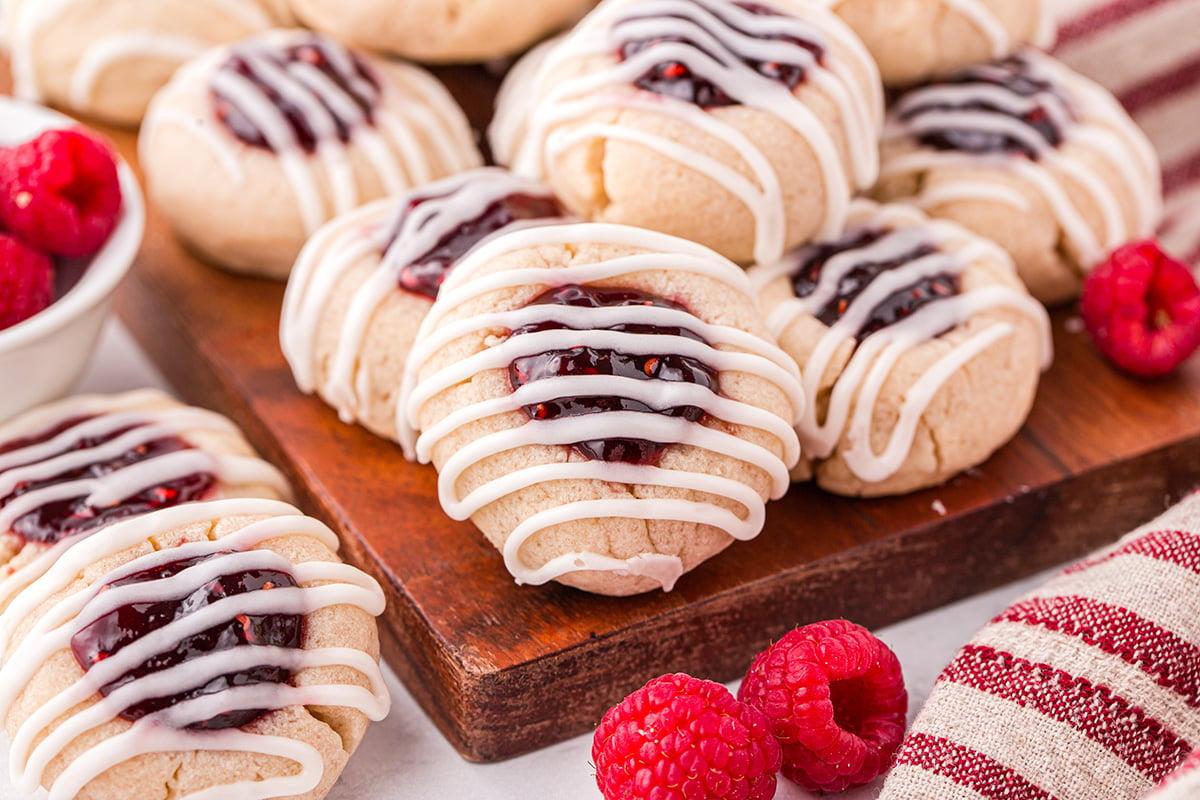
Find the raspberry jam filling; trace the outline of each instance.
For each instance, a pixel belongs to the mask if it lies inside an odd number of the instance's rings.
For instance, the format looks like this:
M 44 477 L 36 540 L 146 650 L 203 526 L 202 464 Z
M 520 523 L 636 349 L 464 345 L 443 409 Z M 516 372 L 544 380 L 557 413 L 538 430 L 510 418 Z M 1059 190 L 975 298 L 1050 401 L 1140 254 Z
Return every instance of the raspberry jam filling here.
M 298 586 L 292 575 L 278 570 L 263 569 L 232 572 L 209 581 L 182 597 L 122 606 L 88 625 L 73 636 L 70 644 L 76 660 L 85 671 L 146 636 L 226 598 L 258 591 Z M 284 614 L 253 615 L 236 614 L 224 622 L 187 637 L 99 689 L 105 697 L 133 681 L 176 666 L 203 655 L 247 645 L 300 648 L 304 621 L 300 615 Z M 284 684 L 293 677 L 287 668 L 265 665 L 218 676 L 207 682 L 168 696 L 148 698 L 121 711 L 122 718 L 133 721 L 179 703 L 236 687 L 267 683 Z M 177 561 L 130 575 L 106 585 L 102 592 L 125 586 L 167 579 L 206 561 L 231 554 L 225 551 Z M 267 709 L 234 709 L 186 726 L 197 731 L 243 727 L 267 713 Z
M 687 63 L 676 60 L 660 62 L 634 81 L 634 85 L 646 91 L 675 98 L 706 109 L 740 104 L 741 100 L 736 99 L 711 81 L 696 74 Z M 747 53 L 734 53 L 724 49 L 714 54 L 685 36 L 669 33 L 658 36 L 624 40 L 616 52 L 622 62 L 646 50 L 665 43 L 683 43 L 722 63 L 738 60 L 761 75 L 793 90 L 803 82 L 806 76 L 806 68 L 802 65 L 760 60 Z M 749 37 L 790 43 L 809 51 L 819 60 L 824 56 L 824 49 L 819 43 L 801 39 L 781 33 L 765 35 L 747 30 L 713 10 L 708 9 L 727 28 Z M 733 5 L 755 16 L 783 17 L 773 9 L 755 3 L 738 2 Z M 646 18 L 634 16 L 618 21 L 617 27 Z M 712 23 L 699 15 L 693 22 L 702 27 Z M 692 23 L 692 18 L 668 16 L 667 19 L 681 19 Z
M 572 375 L 609 375 L 640 380 L 697 383 L 715 394 L 720 390 L 716 370 L 692 358 L 673 354 L 635 355 L 612 350 L 581 346 L 564 350 L 556 350 L 516 359 L 509 365 L 509 376 L 514 390 L 526 384 L 547 378 Z M 629 411 L 658 414 L 698 422 L 706 415 L 703 409 L 691 405 L 656 409 L 634 399 L 609 396 L 562 397 L 522 408 L 530 420 L 548 420 L 611 411 Z M 617 290 L 575 285 L 567 285 L 546 292 L 534 299 L 529 305 L 564 305 L 589 308 L 645 306 L 685 310 L 680 304 L 636 290 Z M 576 442 L 571 447 L 587 459 L 636 464 L 652 464 L 660 458 L 668 444 L 633 438 L 613 438 Z M 643 324 L 619 324 L 603 329 L 630 333 L 683 337 L 702 342 L 702 338 L 685 328 L 659 327 Z M 542 322 L 515 329 L 512 336 L 554 329 L 566 329 L 570 326 L 555 322 Z
M 565 211 L 555 198 L 549 195 L 514 193 L 503 197 L 490 204 L 481 215 L 466 221 L 444 234 L 430 250 L 402 267 L 399 274 L 399 284 L 402 289 L 435 300 L 448 271 L 464 254 L 489 235 L 517 221 L 563 217 Z M 406 217 L 416 208 L 435 197 L 417 197 L 411 201 L 394 226 L 385 249 L 390 248 L 404 226 Z
M 73 535 L 95 529 L 124 518 L 203 498 L 216 485 L 216 476 L 210 473 L 193 473 L 143 489 L 111 505 L 97 507 L 89 504 L 86 496 L 78 495 L 49 502 L 17 518 L 11 527 L 11 531 L 26 541 L 51 545 Z M 179 437 L 167 436 L 147 441 L 113 459 L 89 463 L 47 478 L 21 482 L 7 495 L 0 499 L 0 508 L 35 490 L 81 479 L 99 478 L 135 464 L 170 453 L 193 448 Z M 40 434 L 0 445 L 0 455 L 48 441 L 89 419 L 82 417 L 64 422 Z M 63 452 L 68 453 L 94 448 L 132 430 L 137 426 L 128 426 L 96 436 L 77 439 Z
M 893 293 L 875 307 L 857 334 L 858 341 L 911 315 L 930 302 L 958 294 L 961 288 L 957 276 L 944 273 L 925 277 Z M 894 257 L 876 260 L 861 260 L 839 279 L 836 295 L 817 312 L 815 316 L 828 326 L 832 326 L 844 315 L 850 306 L 875 279 L 885 272 L 897 269 L 913 261 L 938 251 L 931 244 L 921 244 Z M 797 297 L 804 298 L 816 291 L 823 269 L 832 258 L 842 253 L 864 249 L 884 238 L 888 231 L 872 228 L 866 228 L 848 234 L 840 240 L 811 245 L 793 273 L 792 282 Z
M 232 73 L 254 88 L 249 95 L 224 92 L 218 76 L 212 91 L 216 116 L 240 140 L 255 147 L 274 151 L 270 138 L 255 120 L 258 109 L 247 109 L 249 103 L 260 104 L 283 117 L 297 145 L 306 153 L 314 153 L 323 135 L 304 106 L 305 102 L 320 106 L 333 125 L 333 132 L 343 144 L 349 141 L 354 126 L 362 121 L 357 112 L 371 125 L 380 85 L 366 64 L 354 54 L 338 45 L 321 39 L 313 40 L 284 48 L 250 47 L 233 53 L 220 68 L 220 72 Z
M 1052 148 L 1057 148 L 1065 137 L 1046 106 L 1048 101 L 1066 105 L 1053 84 L 1032 74 L 1032 66 L 1026 58 L 1016 55 L 1003 60 L 972 69 L 927 87 L 919 88 L 915 92 L 928 94 L 929 100 L 916 102 L 899 116 L 903 121 L 910 121 L 924 114 L 935 112 L 982 112 L 988 115 L 999 115 L 1018 120 L 1034 131 Z M 1021 155 L 1036 161 L 1040 154 L 1028 141 L 1012 133 L 1002 125 L 965 125 L 961 126 L 945 126 L 921 132 L 916 138 L 922 145 L 940 150 L 980 153 L 1000 152 Z M 948 102 L 937 97 L 938 86 L 961 86 L 973 84 L 1001 88 L 1018 98 L 1037 99 L 1026 111 L 1020 112 L 988 98 L 983 94 L 967 102 Z
M 92 418 L 90 417 L 80 416 L 67 419 L 50 428 L 36 434 L 0 443 L 0 455 L 2 455 L 46 442 L 54 438 L 68 430 Z

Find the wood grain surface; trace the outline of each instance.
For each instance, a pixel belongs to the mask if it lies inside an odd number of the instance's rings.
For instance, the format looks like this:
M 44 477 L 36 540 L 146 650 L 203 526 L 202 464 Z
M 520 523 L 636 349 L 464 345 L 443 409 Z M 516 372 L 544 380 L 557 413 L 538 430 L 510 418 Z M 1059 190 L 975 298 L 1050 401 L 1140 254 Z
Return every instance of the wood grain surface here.
M 390 599 L 383 623 L 386 658 L 451 743 L 469 760 L 489 761 L 518 755 L 592 729 L 607 707 L 651 677 L 675 670 L 725 682 L 742 674 L 754 653 L 798 623 L 843 616 L 873 628 L 1084 554 L 1154 515 L 1200 482 L 1200 362 L 1167 380 L 1139 383 L 1108 369 L 1069 322 L 1070 309 L 1055 313 L 1056 362 L 1041 386 L 1034 411 L 1022 433 L 988 462 L 942 487 L 900 498 L 866 501 L 835 497 L 802 485 L 769 508 L 766 529 L 755 541 L 736 545 L 683 578 L 673 592 L 619 599 L 596 597 L 559 586 L 517 587 L 499 555 L 471 525 L 450 521 L 437 506 L 434 470 L 405 462 L 397 447 L 340 421 L 319 400 L 299 394 L 280 353 L 277 332 L 282 285 L 229 276 L 190 257 L 151 209 L 144 249 L 118 297 L 118 313 L 184 399 L 230 414 L 262 452 L 293 479 L 302 506 L 340 531 L 346 558 L 380 579 Z M 479 126 L 486 120 L 496 78 L 479 69 L 441 70 Z M 131 159 L 133 136 L 112 134 Z

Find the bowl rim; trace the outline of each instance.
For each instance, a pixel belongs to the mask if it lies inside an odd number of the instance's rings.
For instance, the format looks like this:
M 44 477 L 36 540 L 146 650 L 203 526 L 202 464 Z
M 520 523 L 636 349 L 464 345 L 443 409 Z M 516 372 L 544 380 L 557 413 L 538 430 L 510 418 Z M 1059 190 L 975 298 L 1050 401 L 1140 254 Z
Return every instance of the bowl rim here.
M 132 169 L 119 154 L 115 154 L 118 166 L 118 176 L 122 198 L 121 218 L 109 238 L 95 254 L 75 285 L 46 308 L 29 318 L 5 330 L 0 330 L 0 354 L 14 350 L 42 338 L 63 327 L 93 308 L 113 292 L 120 281 L 129 270 L 141 247 L 145 226 L 145 207 L 139 183 Z M 87 127 L 82 123 L 62 113 L 31 102 L 0 96 L 0 116 L 5 120 L 0 129 L 0 145 L 7 146 L 26 140 L 48 129 L 60 127 Z M 19 130 L 15 137 L 8 134 L 10 126 Z

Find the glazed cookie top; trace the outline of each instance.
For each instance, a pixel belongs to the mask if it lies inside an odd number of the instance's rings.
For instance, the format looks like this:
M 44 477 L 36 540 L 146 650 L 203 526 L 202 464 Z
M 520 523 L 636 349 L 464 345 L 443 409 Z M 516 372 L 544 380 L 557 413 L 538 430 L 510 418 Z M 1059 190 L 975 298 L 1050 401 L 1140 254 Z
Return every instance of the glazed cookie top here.
M 158 391 L 145 390 L 112 396 L 79 396 L 27 413 L 0 428 L 0 531 L 23 542 L 53 547 L 74 540 L 116 520 L 187 502 L 220 497 L 233 485 L 257 485 L 286 498 L 290 493 L 285 480 L 275 468 L 253 455 L 232 422 L 215 413 L 177 403 Z M 208 436 L 235 440 L 245 452 L 207 446 Z M 1 604 L 6 590 L 0 589 Z
M 319 232 L 297 261 L 285 295 L 281 327 L 281 346 L 302 391 L 317 391 L 316 357 L 317 331 L 334 288 L 349 269 L 373 253 L 379 267 L 354 291 L 341 322 L 337 344 L 321 394 L 345 417 L 354 419 L 365 394 L 354 378 L 362 342 L 376 313 L 388 297 L 399 291 L 432 303 L 449 271 L 463 256 L 487 238 L 515 226 L 564 217 L 565 212 L 549 190 L 536 181 L 520 178 L 500 168 L 479 168 L 429 184 L 397 198 L 380 201 L 331 222 Z M 402 444 L 411 458 L 412 436 L 401 418 L 396 421 Z
M 988 40 L 991 45 L 994 58 L 1002 57 L 1013 50 L 1012 38 L 1002 22 L 988 5 L 980 0 L 937 0 L 959 12 L 969 19 Z M 820 0 L 827 6 L 835 10 L 844 5 L 848 0 Z M 1038 39 L 1047 38 L 1044 32 Z
M 202 37 L 163 31 L 144 26 L 110 31 L 93 38 L 75 63 L 70 82 L 70 104 L 76 108 L 88 107 L 98 81 L 105 71 L 117 62 L 140 57 L 164 59 L 181 63 L 204 52 L 213 44 Z M 14 93 L 19 97 L 37 102 L 44 100 L 39 85 L 37 60 L 33 41 L 39 34 L 67 15 L 85 0 L 6 0 L 0 8 L 3 19 L 0 42 L 11 50 Z M 200 0 L 201 4 L 211 6 L 211 13 L 225 16 L 240 23 L 246 32 L 265 31 L 286 20 L 265 3 L 254 0 Z
M 755 219 L 757 259 L 770 262 L 782 255 L 787 227 L 783 204 L 784 186 L 762 151 L 719 111 L 726 106 L 747 106 L 778 117 L 809 142 L 819 163 L 828 201 L 824 230 L 830 234 L 841 225 L 853 185 L 863 190 L 874 182 L 877 170 L 877 137 L 882 115 L 882 97 L 876 67 L 854 34 L 829 10 L 798 0 L 773 0 L 757 3 L 722 0 L 606 0 L 557 44 L 542 51 L 520 80 L 533 105 L 501 114 L 491 132 L 497 158 L 519 173 L 540 176 L 546 163 L 575 143 L 594 137 L 631 141 L 706 174 L 745 204 Z M 754 181 L 688 146 L 687 142 L 603 122 L 594 111 L 632 107 L 669 116 L 727 144 L 752 169 Z M 838 109 L 848 147 L 849 177 L 834 134 L 819 120 L 802 96 L 804 87 L 813 87 Z
M 972 24 L 987 41 L 990 48 L 990 58 L 1002 59 L 1027 42 L 1039 48 L 1048 49 L 1052 46 L 1056 31 L 1053 16 L 1045 6 L 1044 0 L 1039 5 L 1035 28 L 1031 39 L 1016 38 L 995 9 L 997 2 L 985 2 L 981 0 L 932 0 L 961 15 Z M 824 5 L 836 11 L 854 0 L 820 0 Z M 881 14 L 887 3 L 877 3 L 877 13 Z
M 970 69 L 952 77 L 901 93 L 889 113 L 883 142 L 911 142 L 916 149 L 886 159 L 881 174 L 888 176 L 938 168 L 983 166 L 1008 170 L 1031 185 L 1051 206 L 1066 237 L 1084 265 L 1097 264 L 1108 251 L 1136 236 L 1150 234 L 1162 213 L 1158 162 L 1148 140 L 1109 93 L 1048 56 L 1033 50 L 1024 50 L 1009 58 Z M 916 198 L 923 207 L 954 200 L 983 198 L 1023 209 L 1028 205 L 1019 192 L 972 178 L 944 184 Z M 1065 153 L 1073 143 L 1094 151 L 1120 179 L 1120 185 L 1110 185 L 1098 177 L 1087 164 Z M 1057 176 L 1075 183 L 1102 216 L 1104 235 L 1101 240 Z M 1131 228 L 1121 210 L 1124 196 L 1131 198 L 1136 217 Z
M 998 320 L 971 333 L 932 364 L 909 388 L 886 448 L 874 453 L 870 435 L 877 399 L 889 373 L 908 350 L 962 326 L 978 314 L 994 309 L 1009 308 L 1033 321 L 1041 331 L 1043 369 L 1048 366 L 1052 352 L 1048 317 L 1044 308 L 1019 287 L 1010 258 L 994 244 L 953 223 L 929 219 L 913 207 L 855 201 L 847 228 L 840 237 L 800 247 L 776 265 L 752 268 L 751 279 L 761 288 L 784 277 L 790 285 L 790 299 L 774 306 L 767 325 L 778 337 L 803 318 L 815 318 L 822 323 L 821 335 L 807 355 L 802 372 L 808 397 L 829 396 L 823 410 L 816 402 L 805 409 L 797 428 L 806 457 L 828 458 L 843 439 L 850 443 L 843 456 L 849 468 L 864 482 L 880 482 L 895 474 L 905 460 L 921 417 L 939 389 L 970 359 L 1015 332 L 1011 323 Z M 1012 277 L 1007 283 L 981 272 L 966 281 L 966 273 L 983 263 Z
M 399 194 L 411 186 L 479 165 L 480 158 L 464 115 L 445 89 L 423 69 L 398 62 L 385 62 L 350 50 L 333 39 L 307 31 L 275 30 L 211 52 L 180 69 L 171 85 L 203 87 L 209 109 L 206 118 L 172 105 L 165 90 L 147 112 L 146 128 L 173 123 L 191 130 L 209 146 L 234 181 L 242 179 L 237 153 L 246 147 L 275 155 L 294 193 L 306 229 L 312 234 L 329 216 L 321 187 L 327 183 L 336 214 L 359 205 L 358 183 L 346 149 L 357 146 L 390 194 Z
M 506 374 L 506 391 L 451 411 L 424 428 L 417 443 L 418 458 L 428 462 L 441 442 L 457 430 L 491 418 L 505 418 L 504 424 L 453 453 L 440 465 L 439 492 L 443 508 L 454 519 L 465 519 L 495 500 L 548 480 L 595 480 L 639 486 L 666 486 L 691 492 L 693 499 L 640 499 L 634 496 L 565 502 L 522 521 L 502 545 L 506 564 L 518 582 L 539 584 L 574 571 L 593 570 L 651 577 L 669 589 L 683 570 L 678 556 L 649 553 L 626 559 L 588 552 L 564 554 L 535 569 L 522 562 L 521 546 L 540 531 L 562 523 L 593 518 L 660 519 L 715 526 L 737 540 L 753 538 L 763 523 L 763 498 L 747 484 L 722 475 L 664 467 L 662 457 L 671 444 L 682 444 L 753 465 L 769 476 L 773 498 L 785 493 L 799 451 L 791 420 L 722 386 L 735 373 L 752 376 L 781 393 L 794 415 L 804 406 L 796 365 L 762 332 L 733 325 L 741 308 L 749 319 L 756 315 L 745 272 L 708 249 L 679 239 L 631 227 L 597 224 L 568 224 L 513 231 L 480 246 L 450 273 L 410 356 L 402 401 L 410 424 L 417 428 L 426 405 L 443 392 L 499 370 Z M 573 453 L 567 461 L 515 470 L 460 495 L 459 479 L 477 464 L 500 453 L 530 445 L 563 446 Z M 727 319 L 715 322 L 677 297 L 649 289 L 652 274 L 683 290 L 691 281 L 719 287 Z M 609 257 L 579 256 L 566 265 L 524 266 L 520 255 L 557 249 L 578 253 L 597 248 L 623 253 Z M 428 364 L 446 346 L 495 331 L 486 346 L 434 368 Z M 752 430 L 774 443 L 775 450 L 732 431 Z M 741 515 L 702 498 L 721 497 L 745 511 Z M 465 312 L 488 297 L 488 307 Z M 496 265 L 516 257 L 510 269 Z
M 262 754 L 294 762 L 295 774 L 258 781 L 231 783 L 187 795 L 194 799 L 254 800 L 304 794 L 321 783 L 322 756 L 310 744 L 248 729 L 258 718 L 288 706 L 337 706 L 354 708 L 373 721 L 385 717 L 390 703 L 376 657 L 360 649 L 311 645 L 305 619 L 316 610 L 347 605 L 377 617 L 384 609 L 383 592 L 369 576 L 336 560 L 337 538 L 328 528 L 285 504 L 266 500 L 238 499 L 180 506 L 119 523 L 69 549 L 0 615 L 0 719 L 7 716 L 24 688 L 57 653 L 69 650 L 79 668 L 79 677 L 12 729 L 13 780 L 19 789 L 34 791 L 47 777 L 47 766 L 87 730 L 121 719 L 121 731 L 93 742 L 48 784 L 50 800 L 70 799 L 108 769 L 143 754 L 198 751 Z M 371 687 L 295 680 L 302 671 L 330 666 L 347 668 L 364 677 Z M 304 563 L 292 563 L 274 543 L 289 537 L 304 538 L 318 547 Z M 236 517 L 225 533 L 187 534 Z M 100 566 L 100 574 L 91 581 L 80 579 Z
M 550 33 L 568 27 L 594 5 L 597 0 L 524 0 L 519 4 L 497 0 L 409 0 L 400 4 L 386 0 L 358 0 L 349 6 L 342 0 L 285 0 L 307 27 L 324 32 L 352 45 L 422 63 L 480 63 L 517 55 Z

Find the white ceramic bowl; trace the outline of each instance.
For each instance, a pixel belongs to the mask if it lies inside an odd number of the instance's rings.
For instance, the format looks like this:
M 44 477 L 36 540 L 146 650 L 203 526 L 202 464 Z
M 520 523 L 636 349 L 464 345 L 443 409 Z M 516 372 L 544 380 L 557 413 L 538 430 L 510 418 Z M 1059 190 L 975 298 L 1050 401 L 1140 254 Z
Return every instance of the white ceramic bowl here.
M 141 191 L 132 170 L 122 161 L 118 170 L 123 200 L 122 215 L 115 230 L 73 287 L 40 313 L 0 333 L 0 421 L 31 407 L 65 395 L 79 377 L 91 357 L 117 286 L 130 267 L 141 245 L 145 222 L 145 211 Z M 29 140 L 45 129 L 78 125 L 73 119 L 43 107 L 0 96 L 0 145 L 8 146 Z

